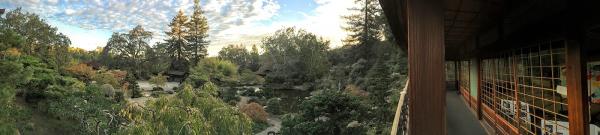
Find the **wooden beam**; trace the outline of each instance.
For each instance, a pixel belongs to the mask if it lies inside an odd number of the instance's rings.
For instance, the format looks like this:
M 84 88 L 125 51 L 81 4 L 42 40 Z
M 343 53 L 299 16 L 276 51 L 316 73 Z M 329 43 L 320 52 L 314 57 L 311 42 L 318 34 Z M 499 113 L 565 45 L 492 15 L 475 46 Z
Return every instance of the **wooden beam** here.
M 379 2 L 384 12 L 384 14 L 387 18 L 388 23 L 393 34 L 396 42 L 401 48 L 401 49 L 405 51 L 407 50 L 406 40 L 406 11 L 406 5 L 405 0 L 379 0 Z
M 575 40 L 567 40 L 566 54 L 567 82 L 567 98 L 568 108 L 569 130 L 569 134 L 576 135 L 589 135 L 589 107 L 587 83 L 586 72 L 586 63 L 585 56 L 581 54 L 584 52 L 580 43 Z
M 408 92 L 409 98 L 409 135 L 446 135 L 446 103 L 445 70 L 443 66 L 445 62 L 444 31 L 444 1 L 440 0 L 406 0 L 407 22 L 407 35 L 408 49 L 409 71 L 409 79 L 410 79 Z

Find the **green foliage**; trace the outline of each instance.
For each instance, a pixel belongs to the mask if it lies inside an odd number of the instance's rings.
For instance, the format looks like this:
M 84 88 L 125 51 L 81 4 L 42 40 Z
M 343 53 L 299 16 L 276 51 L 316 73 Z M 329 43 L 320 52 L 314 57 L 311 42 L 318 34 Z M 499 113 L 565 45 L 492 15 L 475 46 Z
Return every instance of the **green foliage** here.
M 114 76 L 112 73 L 105 71 L 101 73 L 96 75 L 92 78 L 96 83 L 101 84 L 108 84 L 113 86 L 114 87 L 118 87 L 120 86 L 119 82 Z
M 20 48 L 24 42 L 24 37 L 21 36 L 17 33 L 12 30 L 8 29 L 0 29 L 0 51 L 4 51 L 10 48 Z
M 22 123 L 18 122 L 26 117 L 20 108 L 18 108 L 14 103 L 15 97 L 15 89 L 17 84 L 21 84 L 26 82 L 31 75 L 32 74 L 27 72 L 24 68 L 22 63 L 12 62 L 13 61 L 0 60 L 0 72 L 3 76 L 0 79 L 0 134 L 18 134 L 18 128 Z
M 127 74 L 127 78 L 126 76 L 125 80 L 128 85 L 128 90 L 131 91 L 131 98 L 135 98 L 142 97 L 142 91 L 139 86 L 134 75 L 130 74 Z
M 190 52 L 189 55 L 191 63 L 196 63 L 208 55 L 207 50 L 209 43 L 208 39 L 209 25 L 207 19 L 204 14 L 200 6 L 200 0 L 194 0 L 194 4 L 193 13 L 190 17 L 190 21 L 186 25 L 188 30 L 188 34 L 185 38 L 189 43 L 186 49 Z
M 104 48 L 103 53 L 103 58 L 104 64 L 109 66 L 111 68 L 115 68 L 122 69 L 134 74 L 138 77 L 142 77 L 148 72 L 145 70 L 140 70 L 144 64 L 145 60 L 146 53 L 150 48 L 149 43 L 152 37 L 152 33 L 145 30 L 142 26 L 138 25 L 127 33 L 113 33 L 107 44 Z M 111 58 L 110 55 L 115 55 Z
M 254 122 L 252 128 L 252 132 L 254 133 L 258 133 L 265 130 L 266 129 L 270 126 L 268 123 L 260 122 Z
M 251 134 L 252 130 L 252 122 L 247 116 L 224 103 L 220 100 L 202 91 L 208 91 L 203 89 L 196 91 L 188 84 L 184 84 L 183 88 L 175 98 L 162 97 L 154 101 L 149 102 L 145 107 L 138 106 L 131 104 L 126 107 L 121 111 L 120 115 L 129 120 L 131 124 L 122 131 L 121 134 L 237 134 Z
M 249 84 L 261 84 L 265 82 L 264 78 L 263 78 L 255 73 L 248 69 L 242 69 L 244 70 L 240 71 L 240 83 L 248 85 Z
M 360 126 L 360 122 L 364 123 L 363 119 L 367 118 L 363 115 L 367 107 L 361 103 L 359 99 L 348 94 L 342 92 L 330 90 L 324 90 L 316 95 L 310 97 L 302 102 L 299 113 L 297 114 L 289 114 L 284 116 L 282 120 L 282 126 L 281 133 L 294 135 L 297 134 L 332 134 L 336 135 L 343 134 L 365 134 L 354 132 L 365 126 Z M 359 122 L 359 126 L 348 126 L 355 121 Z
M 229 45 L 229 46 L 222 48 L 222 49 L 219 53 L 219 58 L 231 61 L 236 64 L 239 65 L 241 70 L 245 70 L 247 69 L 251 71 L 257 71 L 259 67 L 258 62 L 259 64 L 259 56 L 258 51 L 255 44 L 254 46 L 253 44 L 252 52 L 250 52 L 242 45 Z
M 117 114 L 122 104 L 121 102 L 117 102 L 111 98 L 105 96 L 104 86 L 94 85 L 90 85 L 85 88 L 85 91 L 77 92 L 67 95 L 53 102 L 49 102 L 48 110 L 51 115 L 60 119 L 77 121 L 79 125 L 75 127 L 83 134 L 108 134 L 117 132 L 122 119 L 117 117 Z
M 172 63 L 170 69 L 175 70 L 184 71 L 188 71 L 188 66 L 195 64 L 202 59 L 207 55 L 207 48 L 209 43 L 208 38 L 208 33 L 209 27 L 208 22 L 201 9 L 199 1 L 195 1 L 193 15 L 189 18 L 185 16 L 183 11 L 180 10 L 176 16 L 172 20 L 169 26 L 171 30 L 164 33 L 169 37 L 166 41 L 168 51 L 171 52 Z
M 218 94 L 219 89 L 217 85 L 216 85 L 211 82 L 209 82 L 205 83 L 201 88 L 201 91 L 206 93 L 210 95 L 211 96 L 217 96 Z
M 266 81 L 272 83 L 281 83 L 288 82 L 294 84 L 298 84 L 304 82 L 313 81 L 322 77 L 328 71 L 329 65 L 327 58 L 327 51 L 329 42 L 313 34 L 301 29 L 291 28 L 286 28 L 277 31 L 275 34 L 263 39 L 263 48 L 265 51 L 264 55 L 266 58 L 263 64 L 272 73 L 267 74 Z
M 218 84 L 225 83 L 231 83 L 237 81 L 238 75 L 238 67 L 230 61 L 217 59 L 218 58 L 207 58 L 200 61 L 197 66 L 193 67 L 190 72 L 188 79 L 196 88 L 202 85 L 207 82 L 214 82 Z
M 157 74 L 159 75 L 153 76 L 149 79 L 149 81 L 152 85 L 153 84 L 158 87 L 162 87 L 166 85 L 167 80 L 167 76 L 165 76 L 161 73 Z
M 267 111 L 268 111 L 272 114 L 279 115 L 283 113 L 281 109 L 282 104 L 281 103 L 281 99 L 279 98 L 272 98 L 268 100 L 267 101 Z

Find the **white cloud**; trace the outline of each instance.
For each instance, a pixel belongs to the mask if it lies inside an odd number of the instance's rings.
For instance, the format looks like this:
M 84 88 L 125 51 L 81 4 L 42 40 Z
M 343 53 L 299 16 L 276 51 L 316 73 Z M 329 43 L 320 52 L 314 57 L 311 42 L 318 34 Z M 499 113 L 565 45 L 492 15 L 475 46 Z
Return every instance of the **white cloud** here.
M 272 22 L 268 25 L 260 23 L 266 21 L 270 21 L 278 15 L 281 7 L 276 0 L 203 0 L 202 7 L 209 22 L 211 44 L 209 48 L 209 54 L 213 56 L 223 47 L 229 44 L 238 44 L 242 43 L 245 45 L 258 44 L 262 38 L 284 27 L 295 27 L 302 28 L 330 40 L 333 47 L 342 46 L 341 40 L 346 37 L 346 32 L 340 27 L 346 23 L 340 16 L 348 14 L 348 8 L 354 5 L 353 0 L 314 0 L 317 6 L 311 13 L 301 13 L 303 19 L 299 21 L 277 22 Z M 124 2 L 120 0 L 0 0 L 0 6 L 7 6 L 7 8 L 23 7 L 25 10 L 39 14 L 43 17 L 72 26 L 83 28 L 90 31 L 97 30 L 112 32 L 125 32 L 138 25 L 143 25 L 145 29 L 153 32 L 155 36 L 152 41 L 160 41 L 165 38 L 164 31 L 168 30 L 168 24 L 179 10 L 184 10 L 188 16 L 192 13 L 193 0 L 133 0 Z M 82 44 L 95 46 L 82 46 L 87 49 L 94 49 L 96 45 L 106 43 L 105 38 L 94 38 L 95 35 L 85 34 L 72 34 L 66 33 L 73 41 L 74 45 Z

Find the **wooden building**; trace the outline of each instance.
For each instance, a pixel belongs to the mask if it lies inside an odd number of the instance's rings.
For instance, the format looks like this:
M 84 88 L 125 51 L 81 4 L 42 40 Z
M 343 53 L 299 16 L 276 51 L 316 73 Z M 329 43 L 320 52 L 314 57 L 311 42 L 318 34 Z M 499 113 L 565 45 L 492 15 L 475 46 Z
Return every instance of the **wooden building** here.
M 547 134 L 600 135 L 600 68 L 600 4 L 594 1 L 566 0 L 379 0 L 399 45 L 408 52 L 409 66 L 409 82 L 407 91 L 408 103 L 408 112 L 407 133 L 417 135 L 431 135 L 446 134 L 445 72 L 455 72 L 458 86 L 469 106 L 475 110 L 479 120 L 490 125 L 497 134 L 508 134 L 543 135 Z M 458 70 L 446 71 L 444 66 L 446 62 L 456 63 Z

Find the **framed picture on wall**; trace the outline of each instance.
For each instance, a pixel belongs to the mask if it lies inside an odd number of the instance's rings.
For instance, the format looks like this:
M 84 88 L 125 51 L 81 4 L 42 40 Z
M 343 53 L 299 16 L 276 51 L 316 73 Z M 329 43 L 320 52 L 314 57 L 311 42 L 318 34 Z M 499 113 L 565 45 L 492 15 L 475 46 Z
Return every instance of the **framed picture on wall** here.
M 588 71 L 587 75 L 589 94 L 590 94 L 591 102 L 596 104 L 600 104 L 600 61 L 595 61 L 597 62 L 588 62 Z

